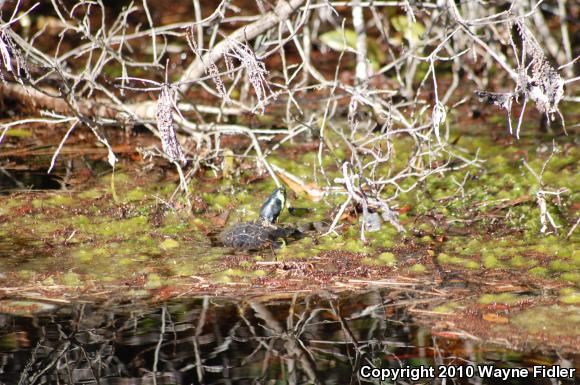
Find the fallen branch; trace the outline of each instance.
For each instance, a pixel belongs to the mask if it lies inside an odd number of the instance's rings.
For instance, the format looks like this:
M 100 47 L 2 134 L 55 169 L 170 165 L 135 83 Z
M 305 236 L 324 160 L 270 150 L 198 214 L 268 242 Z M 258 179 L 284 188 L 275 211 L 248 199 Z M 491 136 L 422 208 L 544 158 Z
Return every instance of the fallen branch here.
M 190 85 L 198 80 L 204 74 L 207 67 L 215 63 L 229 51 L 232 42 L 243 43 L 244 41 L 251 40 L 282 22 L 288 18 L 303 4 L 305 0 L 281 0 L 274 10 L 263 16 L 260 20 L 238 29 L 214 46 L 211 50 L 201 57 L 199 57 L 186 68 L 180 80 L 181 85 L 180 89 L 183 93 L 188 89 Z

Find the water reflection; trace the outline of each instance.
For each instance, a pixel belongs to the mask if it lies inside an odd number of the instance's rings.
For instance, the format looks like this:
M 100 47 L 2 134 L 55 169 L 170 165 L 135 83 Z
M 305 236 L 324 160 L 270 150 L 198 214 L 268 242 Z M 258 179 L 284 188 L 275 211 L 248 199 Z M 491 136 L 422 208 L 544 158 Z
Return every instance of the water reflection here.
M 525 354 L 482 346 L 472 341 L 449 341 L 432 336 L 424 329 L 415 324 L 409 314 L 398 303 L 415 300 L 409 293 L 383 290 L 339 296 L 329 294 L 307 295 L 276 295 L 240 299 L 209 297 L 178 300 L 147 309 L 134 303 L 100 305 L 80 304 L 64 307 L 52 313 L 32 317 L 26 316 L 4 315 L 0 317 L 0 381 L 5 384 L 298 384 L 362 384 L 379 382 L 364 379 L 356 374 L 363 365 L 387 368 L 423 365 L 489 363 L 504 367 L 529 366 L 539 363 L 570 365 L 572 361 L 547 355 Z M 440 379 L 398 380 L 396 384 L 494 384 L 505 381 L 475 378 L 444 381 Z M 574 384 L 574 379 L 558 382 L 528 378 L 511 384 Z

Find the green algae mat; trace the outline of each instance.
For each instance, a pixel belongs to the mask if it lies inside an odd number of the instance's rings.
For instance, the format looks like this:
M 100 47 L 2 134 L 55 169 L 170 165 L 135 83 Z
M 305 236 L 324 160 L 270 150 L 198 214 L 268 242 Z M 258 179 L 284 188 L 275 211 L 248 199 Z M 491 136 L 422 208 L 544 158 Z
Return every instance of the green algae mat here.
M 446 335 L 469 335 L 519 346 L 555 346 L 575 352 L 580 345 L 580 250 L 578 246 L 580 232 L 573 227 L 578 217 L 578 149 L 572 136 L 556 138 L 556 157 L 549 146 L 531 135 L 518 141 L 490 140 L 484 135 L 462 135 L 455 142 L 472 152 L 479 151 L 482 164 L 425 180 L 419 187 L 399 196 L 396 208 L 406 232 L 400 234 L 394 227 L 385 225 L 379 231 L 366 233 L 364 242 L 360 240 L 360 214 L 345 211 L 335 232 L 328 234 L 312 228 L 302 239 L 260 251 L 246 252 L 225 248 L 216 241 L 220 232 L 228 225 L 257 218 L 261 203 L 275 186 L 269 178 L 255 174 L 252 161 L 235 165 L 249 171 L 238 181 L 208 171 L 193 179 L 189 203 L 177 193 L 179 176 L 162 168 L 151 169 L 147 162 L 124 161 L 113 172 L 93 157 L 89 167 L 76 159 L 71 173 L 78 179 L 68 180 L 66 189 L 9 189 L 0 198 L 0 311 L 13 314 L 41 312 L 54 305 L 83 300 L 95 301 L 140 298 L 155 302 L 191 295 L 250 295 L 258 293 L 335 291 L 370 288 L 403 288 L 430 293 L 430 300 L 414 307 L 417 319 Z M 289 187 L 289 209 L 283 211 L 279 221 L 285 224 L 330 223 L 344 198 L 336 193 L 317 201 Z M 290 169 L 286 160 L 272 157 L 272 165 L 282 164 L 295 175 L 307 175 L 315 159 L 310 152 L 294 151 Z M 546 209 L 553 224 L 544 221 L 538 199 L 538 191 L 558 191 L 558 195 L 546 198 Z M 62 172 L 50 181 L 62 184 L 65 176 Z

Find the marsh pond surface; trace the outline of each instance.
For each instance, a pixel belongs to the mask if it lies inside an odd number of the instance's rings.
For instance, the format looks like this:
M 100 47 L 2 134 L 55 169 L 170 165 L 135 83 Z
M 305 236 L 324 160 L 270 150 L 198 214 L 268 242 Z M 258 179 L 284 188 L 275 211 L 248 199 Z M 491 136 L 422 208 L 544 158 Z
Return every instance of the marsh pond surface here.
M 475 166 L 424 180 L 418 187 L 400 195 L 394 207 L 406 232 L 402 234 L 386 223 L 360 240 L 360 212 L 345 210 L 333 235 L 312 227 L 302 238 L 258 251 L 232 250 L 214 241 L 228 225 L 258 218 L 260 206 L 276 185 L 252 158 L 232 158 L 230 167 L 220 171 L 201 169 L 191 183 L 189 203 L 179 192 L 179 177 L 172 168 L 145 161 L 121 135 L 113 147 L 121 159 L 113 173 L 106 162 L 107 153 L 89 142 L 72 144 L 61 155 L 52 174 L 45 174 L 53 151 L 16 142 L 8 135 L 3 144 L 0 205 L 0 382 L 7 384 L 64 383 L 68 384 L 313 383 L 336 384 L 373 382 L 356 374 L 366 363 L 382 368 L 448 365 L 466 366 L 492 364 L 499 368 L 555 366 L 580 369 L 580 275 L 579 232 L 571 229 L 578 212 L 578 147 L 573 136 L 555 137 L 556 156 L 546 138 L 524 134 L 519 141 L 481 131 L 458 131 L 454 143 L 484 160 L 485 166 Z M 332 193 L 315 202 L 292 184 L 288 189 L 289 208 L 281 213 L 279 223 L 298 226 L 332 221 L 345 196 Z M 318 144 L 286 144 L 271 163 L 307 180 L 317 159 L 311 150 Z M 559 231 L 543 232 L 537 194 L 540 188 L 562 191 L 561 199 L 548 199 L 546 207 Z M 453 376 L 459 384 L 496 384 L 500 379 Z M 445 383 L 442 378 L 402 379 L 395 383 Z M 552 384 L 549 379 L 525 378 L 510 383 Z M 576 384 L 578 377 L 555 383 Z M 329 160 L 328 172 L 340 173 Z M 541 185 L 530 169 L 542 174 Z M 413 148 L 402 141 L 400 151 Z
M 541 376 L 539 371 L 552 367 L 573 368 L 578 365 L 578 354 L 562 354 L 547 348 L 523 352 L 486 342 L 466 333 L 457 334 L 435 330 L 417 323 L 413 316 L 422 313 L 415 307 L 432 299 L 425 291 L 404 289 L 383 289 L 355 293 L 306 295 L 302 294 L 249 296 L 244 299 L 210 296 L 172 300 L 157 306 L 139 304 L 134 302 L 93 304 L 83 303 L 65 306 L 47 305 L 52 311 L 34 316 L 2 315 L 0 381 L 7 384 L 155 384 L 344 384 L 375 383 L 379 381 L 365 378 L 372 368 L 380 368 L 385 375 L 384 383 L 415 384 L 453 383 L 462 384 L 504 384 L 502 374 L 487 375 L 484 368 L 528 368 L 530 377 L 517 379 L 510 375 L 510 384 L 550 384 L 550 380 Z M 576 384 L 577 376 L 558 379 L 560 384 Z M 395 377 L 396 369 L 410 370 Z

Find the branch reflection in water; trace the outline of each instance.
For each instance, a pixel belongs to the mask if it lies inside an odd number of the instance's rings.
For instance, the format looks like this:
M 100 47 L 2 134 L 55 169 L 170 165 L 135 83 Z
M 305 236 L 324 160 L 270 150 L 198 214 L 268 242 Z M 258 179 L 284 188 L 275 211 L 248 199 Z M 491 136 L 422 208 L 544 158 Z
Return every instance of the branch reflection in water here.
M 491 349 L 471 340 L 446 340 L 432 335 L 414 322 L 407 309 L 415 303 L 419 306 L 429 300 L 426 294 L 401 290 L 373 290 L 361 293 L 299 295 L 282 293 L 241 299 L 210 297 L 182 299 L 155 306 L 135 303 L 79 304 L 63 307 L 53 312 L 34 316 L 2 315 L 0 319 L 0 383 L 28 385 L 37 384 L 300 384 L 350 384 L 373 383 L 357 375 L 361 367 L 370 365 L 383 368 L 430 366 L 445 364 L 463 366 L 478 363 L 486 363 L 501 366 L 531 366 L 529 355 L 517 354 L 499 348 Z M 461 384 L 491 384 L 488 379 L 462 378 L 454 382 Z M 419 383 L 440 384 L 441 380 L 423 379 Z M 410 384 L 416 381 L 400 379 L 397 384 Z M 544 383 L 528 378 L 526 384 Z M 541 356 L 543 362 L 550 362 L 548 356 Z

